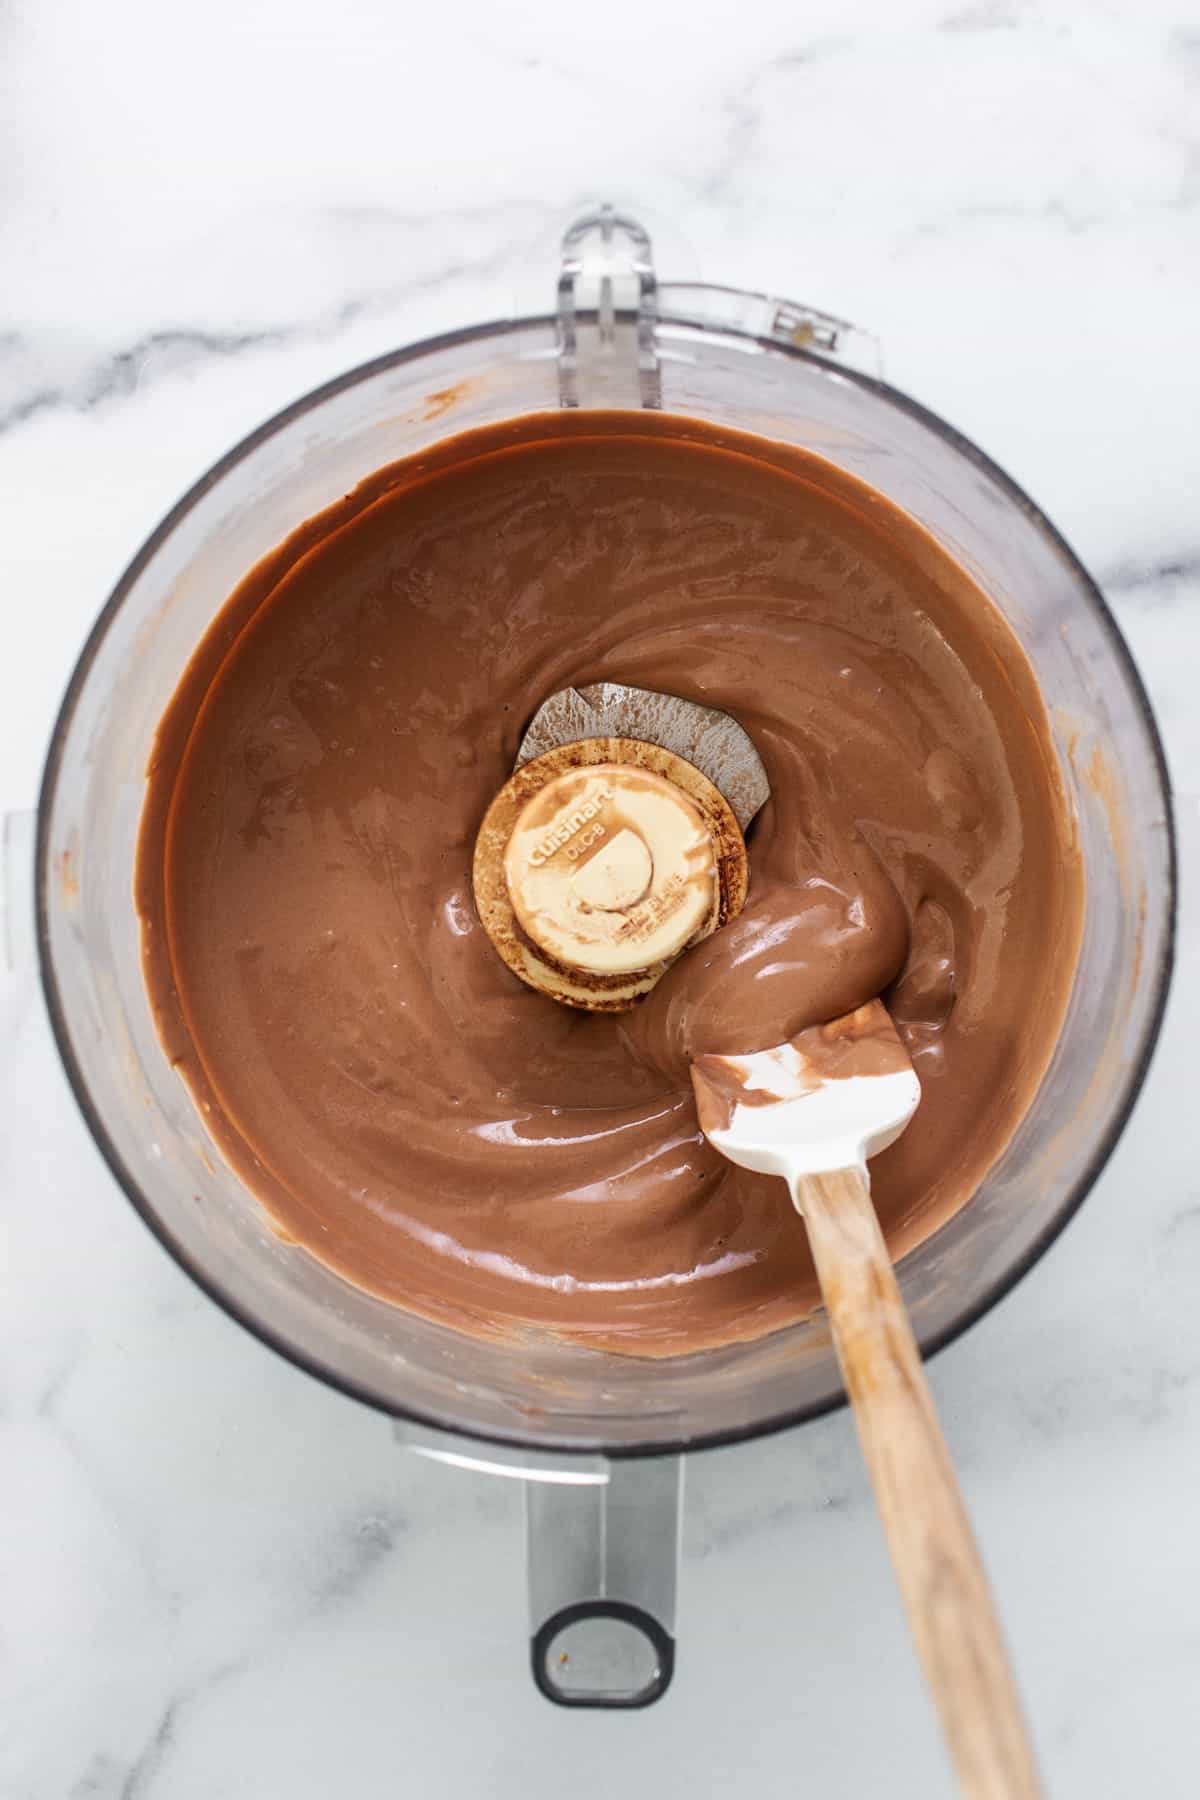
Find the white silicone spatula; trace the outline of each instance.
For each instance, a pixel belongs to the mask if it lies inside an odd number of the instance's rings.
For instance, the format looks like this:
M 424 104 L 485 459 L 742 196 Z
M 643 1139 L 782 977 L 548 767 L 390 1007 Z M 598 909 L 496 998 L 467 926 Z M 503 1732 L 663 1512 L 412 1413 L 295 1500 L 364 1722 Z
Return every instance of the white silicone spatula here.
M 698 1057 L 692 1071 L 701 1125 L 712 1144 L 737 1165 L 783 1178 L 805 1223 L 836 1350 L 910 1624 L 963 1794 L 974 1800 L 1034 1800 L 1041 1789 L 995 1608 L 869 1190 L 867 1161 L 902 1133 L 921 1100 L 918 1079 L 882 1003 L 877 1002 L 761 1054 Z

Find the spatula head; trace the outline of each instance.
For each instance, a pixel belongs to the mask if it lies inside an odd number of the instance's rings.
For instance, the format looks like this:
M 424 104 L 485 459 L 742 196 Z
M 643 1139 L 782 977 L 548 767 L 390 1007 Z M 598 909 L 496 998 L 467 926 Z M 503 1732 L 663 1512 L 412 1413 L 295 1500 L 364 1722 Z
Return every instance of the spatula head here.
M 921 1097 L 920 1083 L 883 1003 L 874 1001 L 828 1024 L 804 1031 L 788 1042 L 748 1056 L 701 1055 L 691 1066 L 700 1125 L 713 1145 L 732 1161 L 752 1170 L 784 1177 L 858 1167 L 894 1142 L 910 1121 Z
M 771 793 L 764 766 L 748 734 L 729 714 L 680 697 L 610 682 L 560 690 L 545 700 L 534 716 L 519 748 L 515 768 L 562 745 L 595 738 L 616 737 L 655 743 L 692 763 L 717 787 L 730 806 L 743 833 Z

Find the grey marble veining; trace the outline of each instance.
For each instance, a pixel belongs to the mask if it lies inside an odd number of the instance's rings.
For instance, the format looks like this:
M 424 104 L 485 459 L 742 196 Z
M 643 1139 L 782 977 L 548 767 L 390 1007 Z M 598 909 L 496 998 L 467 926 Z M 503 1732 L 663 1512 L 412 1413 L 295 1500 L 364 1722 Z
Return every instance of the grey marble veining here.
M 1200 875 L 1200 540 L 1196 510 L 1200 240 L 1200 38 L 1190 0 L 1029 0 L 709 9 L 686 5 L 427 9 L 216 0 L 199 16 L 134 0 L 0 11 L 3 292 L 0 296 L 0 721 L 0 811 L 30 807 L 53 714 L 74 654 L 110 585 L 155 520 L 228 444 L 306 388 L 397 344 L 476 319 L 550 307 L 557 233 L 580 207 L 608 196 L 646 218 L 664 274 L 766 286 L 853 318 L 883 337 L 888 376 L 974 436 L 1037 497 L 1098 577 L 1151 688 L 1180 799 L 1186 879 Z M 67 1093 L 28 966 L 0 982 L 0 1800 L 306 1800 L 320 1796 L 756 1793 L 926 1800 L 949 1792 L 846 1417 L 694 1461 L 689 1469 L 678 1681 L 661 1707 L 634 1718 L 559 1715 L 535 1695 L 525 1670 L 522 1534 L 516 1485 L 435 1467 L 395 1448 L 383 1422 L 281 1364 L 202 1299 L 151 1240 L 106 1175 Z M 1200 1786 L 1200 1533 L 1200 1219 L 1191 1022 L 1200 997 L 1200 922 L 1187 887 L 1178 981 L 1151 1083 L 1113 1161 L 1075 1222 L 1012 1296 L 932 1365 L 933 1384 L 998 1589 L 1052 1793 L 1067 1800 L 1190 1800 Z

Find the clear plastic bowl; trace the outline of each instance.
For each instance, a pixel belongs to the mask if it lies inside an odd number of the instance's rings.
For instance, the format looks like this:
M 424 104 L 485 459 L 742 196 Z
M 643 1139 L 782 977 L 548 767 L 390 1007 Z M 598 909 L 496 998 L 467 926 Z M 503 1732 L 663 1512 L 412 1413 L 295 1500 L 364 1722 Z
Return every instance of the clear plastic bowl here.
M 924 1351 L 943 1345 L 996 1301 L 1037 1258 L 1082 1200 L 1113 1148 L 1137 1095 L 1159 1026 L 1172 955 L 1175 869 L 1167 771 L 1147 697 L 1114 622 L 1092 580 L 1034 503 L 972 444 L 921 407 L 840 357 L 867 340 L 800 307 L 727 289 L 659 288 L 633 251 L 629 293 L 601 281 L 594 307 L 581 305 L 582 264 L 569 238 L 558 315 L 477 326 L 407 348 L 347 374 L 280 413 L 210 469 L 150 536 L 106 604 L 76 666 L 54 733 L 41 800 L 35 874 L 41 963 L 54 1032 L 78 1101 L 113 1174 L 154 1232 L 212 1298 L 296 1364 L 392 1415 L 521 1449 L 523 1468 L 565 1453 L 621 1457 L 725 1443 L 812 1417 L 842 1397 L 826 1325 L 819 1318 L 762 1340 L 661 1362 L 614 1356 L 551 1340 L 486 1345 L 371 1298 L 272 1232 L 257 1202 L 219 1158 L 157 1040 L 142 977 L 131 884 L 144 774 L 155 730 L 192 648 L 242 574 L 294 528 L 383 464 L 457 431 L 560 404 L 651 404 L 805 446 L 861 477 L 919 520 L 996 601 L 1024 646 L 1042 685 L 1087 867 L 1086 922 L 1077 977 L 1061 1039 L 1036 1099 L 1007 1150 L 968 1205 L 900 1265 L 900 1282 Z

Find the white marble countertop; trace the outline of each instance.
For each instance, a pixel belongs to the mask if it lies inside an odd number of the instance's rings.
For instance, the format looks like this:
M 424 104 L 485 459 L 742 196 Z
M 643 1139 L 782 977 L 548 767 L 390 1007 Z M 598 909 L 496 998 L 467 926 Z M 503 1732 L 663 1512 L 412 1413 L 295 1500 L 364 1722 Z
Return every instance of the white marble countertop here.
M 1180 790 L 1200 791 L 1197 279 L 1200 274 L 1200 36 L 1190 0 L 982 0 L 709 8 L 691 4 L 406 8 L 373 0 L 211 0 L 201 13 L 128 0 L 0 13 L 3 287 L 0 320 L 0 811 L 30 807 L 53 713 L 75 652 L 106 591 L 150 526 L 209 460 L 287 399 L 366 356 L 451 324 L 547 304 L 559 230 L 583 205 L 609 197 L 646 218 L 663 272 L 775 288 L 860 321 L 883 335 L 888 376 L 973 435 L 1036 496 L 1102 582 L 1150 685 Z M 520 1500 L 513 1485 L 427 1466 L 393 1446 L 386 1423 L 283 1365 L 203 1299 L 150 1238 L 110 1181 L 69 1098 L 27 966 L 0 985 L 0 1593 L 1 1800 L 390 1800 L 397 1795 L 809 1794 L 923 1800 L 949 1792 L 846 1415 L 690 1465 L 677 1682 L 659 1707 L 629 1716 L 559 1713 L 535 1694 L 526 1671 Z M 1117 1154 L 1076 1221 L 1015 1293 L 933 1365 L 932 1381 L 1001 1601 L 1053 1795 L 1191 1800 L 1200 1789 L 1200 1216 L 1190 1018 L 1200 999 L 1200 918 L 1189 900 L 1173 1004 L 1151 1081 Z

